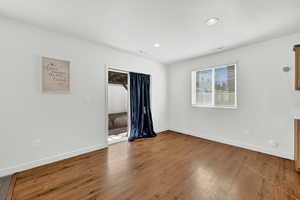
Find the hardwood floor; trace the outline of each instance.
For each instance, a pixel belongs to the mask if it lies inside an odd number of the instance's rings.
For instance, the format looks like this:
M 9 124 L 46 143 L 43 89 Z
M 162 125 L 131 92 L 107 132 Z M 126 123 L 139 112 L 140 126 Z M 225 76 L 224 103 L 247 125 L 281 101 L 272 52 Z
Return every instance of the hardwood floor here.
M 231 146 L 172 132 L 159 135 L 155 138 L 139 140 L 131 143 L 125 142 L 115 144 L 106 149 L 94 152 L 37 168 L 18 173 L 13 196 L 13 200 L 119 200 L 171 200 L 293 200 L 300 199 L 300 175 L 295 172 L 293 162 L 288 160 Z

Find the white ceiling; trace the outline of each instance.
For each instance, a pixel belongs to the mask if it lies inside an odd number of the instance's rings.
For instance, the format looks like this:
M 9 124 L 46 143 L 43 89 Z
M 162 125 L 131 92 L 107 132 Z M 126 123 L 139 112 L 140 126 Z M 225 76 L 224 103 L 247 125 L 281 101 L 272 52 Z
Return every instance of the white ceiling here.
M 0 15 L 6 16 L 56 31 L 75 35 L 82 38 L 101 43 L 132 52 L 139 53 L 141 49 L 149 57 L 163 63 L 170 63 L 180 60 L 216 52 L 219 47 L 227 49 L 275 37 L 300 31 L 300 0 L 0 0 Z M 217 25 L 209 27 L 204 22 L 211 17 L 217 17 L 222 20 Z M 161 43 L 161 48 L 154 48 L 153 43 Z

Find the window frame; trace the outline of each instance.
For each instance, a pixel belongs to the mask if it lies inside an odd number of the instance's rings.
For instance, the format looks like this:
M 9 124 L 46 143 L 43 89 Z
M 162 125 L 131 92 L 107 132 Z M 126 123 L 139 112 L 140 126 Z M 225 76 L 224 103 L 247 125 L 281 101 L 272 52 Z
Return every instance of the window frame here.
M 192 107 L 209 108 L 213 108 L 232 109 L 236 109 L 238 108 L 237 99 L 237 68 L 238 68 L 236 63 L 233 63 L 231 64 L 217 65 L 208 67 L 200 68 L 195 69 L 191 71 L 191 103 Z M 235 78 L 235 104 L 226 106 L 227 105 L 215 105 L 215 70 L 217 69 L 229 67 L 230 66 L 234 66 L 235 72 L 234 74 Z M 200 71 L 206 71 L 208 70 L 212 70 L 212 104 L 210 105 L 206 105 L 196 104 L 196 73 Z

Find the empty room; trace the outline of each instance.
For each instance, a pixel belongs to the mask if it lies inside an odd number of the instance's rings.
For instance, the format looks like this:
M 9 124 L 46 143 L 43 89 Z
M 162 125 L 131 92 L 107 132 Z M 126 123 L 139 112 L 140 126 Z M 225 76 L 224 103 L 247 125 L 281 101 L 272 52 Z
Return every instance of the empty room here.
M 300 200 L 300 0 L 136 0 L 0 0 L 0 7 L 0 125 L 0 200 Z

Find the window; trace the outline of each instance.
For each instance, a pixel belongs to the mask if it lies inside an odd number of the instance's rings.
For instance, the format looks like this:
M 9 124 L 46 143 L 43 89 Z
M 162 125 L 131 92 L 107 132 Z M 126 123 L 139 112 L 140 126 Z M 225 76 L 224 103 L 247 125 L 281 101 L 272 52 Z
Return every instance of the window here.
M 196 70 L 192 72 L 192 106 L 207 107 L 233 108 L 237 108 L 236 86 L 236 65 L 235 64 L 231 65 L 227 65 L 210 68 L 204 69 Z

